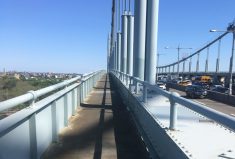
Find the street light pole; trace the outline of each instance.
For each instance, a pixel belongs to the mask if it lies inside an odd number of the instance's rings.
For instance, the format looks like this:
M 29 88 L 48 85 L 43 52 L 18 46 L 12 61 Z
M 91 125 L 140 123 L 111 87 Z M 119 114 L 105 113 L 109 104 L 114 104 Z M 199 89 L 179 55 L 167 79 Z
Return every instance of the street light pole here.
M 207 54 L 205 66 L 205 72 L 208 72 L 208 66 L 209 68 L 208 64 L 209 66 L 209 60 L 208 62 L 209 58 L 209 47 L 207 47 Z
M 189 72 L 191 72 L 192 62 L 192 56 L 191 58 L 190 56 L 189 65 Z M 190 55 L 191 56 L 191 52 Z
M 220 72 L 219 71 L 220 57 L 220 49 L 221 43 L 221 39 L 219 39 L 218 48 L 218 53 L 216 63 L 216 73 Z
M 177 48 L 164 47 L 166 48 L 164 49 L 177 49 L 178 51 L 178 55 L 177 68 L 177 75 L 179 78 L 179 64 L 180 56 L 179 58 L 180 52 L 180 50 L 185 49 L 193 49 L 191 48 L 181 48 L 179 44 Z
M 234 52 L 235 38 L 235 27 L 233 24 L 233 37 L 232 48 L 232 52 L 230 62 L 230 74 L 229 89 L 229 95 L 232 95 L 232 91 L 233 79 L 233 62 Z
M 179 78 L 179 58 L 180 50 L 180 46 L 179 44 L 177 49 L 178 51 L 178 55 L 177 68 L 177 75 Z
M 229 86 L 229 95 L 232 95 L 232 90 L 233 80 L 232 76 L 233 78 L 233 63 L 234 53 L 235 37 L 235 19 L 232 23 L 231 22 L 227 28 L 227 31 L 209 30 L 211 31 L 209 32 L 228 32 L 233 34 L 232 49 L 232 51 L 230 60 L 229 75 L 230 73 Z
M 158 70 L 159 72 L 158 68 L 159 64 L 159 59 L 160 55 L 165 55 L 163 54 L 157 53 L 157 64 L 156 77 L 156 81 L 158 81 L 158 73 L 159 75 Z

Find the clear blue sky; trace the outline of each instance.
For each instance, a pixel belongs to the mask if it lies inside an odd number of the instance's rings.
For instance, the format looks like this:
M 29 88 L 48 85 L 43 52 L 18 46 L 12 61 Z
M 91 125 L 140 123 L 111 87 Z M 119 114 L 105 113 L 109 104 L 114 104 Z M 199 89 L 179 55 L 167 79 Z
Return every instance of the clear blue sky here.
M 234 8 L 235 4 L 235 0 L 173 0 L 160 0 L 159 23 L 158 46 L 159 53 L 165 54 L 160 57 L 159 65 L 169 64 L 169 63 L 177 61 L 177 50 L 167 50 L 163 48 L 166 46 L 177 47 L 179 43 L 182 47 L 191 47 L 193 48 L 192 52 L 196 50 L 202 46 L 209 41 L 215 39 L 220 33 L 210 33 L 209 30 L 211 29 L 226 30 L 228 23 L 234 20 L 235 16 L 235 10 Z M 230 34 L 222 41 L 221 48 L 221 70 L 228 70 L 229 62 L 229 58 L 231 55 L 231 49 L 232 43 L 231 39 L 232 35 Z M 210 50 L 209 63 L 210 61 L 209 70 L 215 70 L 215 63 L 217 55 L 217 46 L 219 45 L 214 45 Z M 205 50 L 200 57 L 201 62 L 200 65 L 200 69 L 204 70 L 206 54 Z M 189 53 L 189 50 L 182 50 L 180 57 L 182 58 L 183 54 Z M 196 58 L 194 58 L 193 63 L 194 69 L 196 64 Z
M 111 0 L 16 0 L 0 0 L 0 72 L 4 67 L 8 70 L 48 72 L 70 72 L 81 73 L 88 72 L 103 68 L 106 68 L 107 35 L 110 30 L 111 16 Z M 225 29 L 228 23 L 235 18 L 235 0 L 180 0 L 176 1 L 172 0 L 160 0 L 159 21 L 158 48 L 159 52 L 166 54 L 161 56 L 159 65 L 161 65 L 176 61 L 176 50 L 164 50 L 165 46 L 177 47 L 179 44 L 185 47 L 199 48 L 203 44 L 217 36 L 219 34 L 207 32 L 212 28 Z M 228 57 L 231 53 L 231 34 L 222 42 L 223 50 L 222 48 L 223 56 Z M 223 58 L 225 67 L 223 68 L 227 68 L 226 58 Z M 187 51 L 182 51 L 182 55 L 188 53 Z M 211 55 L 211 60 L 214 60 L 215 56 Z M 216 47 L 211 51 L 215 54 Z

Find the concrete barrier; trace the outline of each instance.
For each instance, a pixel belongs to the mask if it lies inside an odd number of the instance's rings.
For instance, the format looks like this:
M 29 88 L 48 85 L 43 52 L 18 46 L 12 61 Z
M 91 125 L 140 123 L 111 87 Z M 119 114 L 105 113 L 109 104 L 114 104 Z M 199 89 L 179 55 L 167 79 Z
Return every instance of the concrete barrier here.
M 174 83 L 167 83 L 166 86 L 167 90 L 168 88 L 172 88 L 180 91 L 185 91 L 186 86 L 182 86 Z
M 235 96 L 230 96 L 230 95 L 217 92 L 212 91 L 208 91 L 208 93 L 207 98 L 220 102 L 231 105 L 231 106 L 235 106 Z
M 217 92 L 208 90 L 208 93 L 207 98 L 213 100 L 227 104 L 233 106 L 235 106 L 235 96 L 230 96 L 230 95 Z M 182 91 L 186 92 L 185 91 L 186 86 L 182 86 L 174 83 L 168 83 L 166 84 L 167 90 L 170 88 L 176 89 L 177 90 Z

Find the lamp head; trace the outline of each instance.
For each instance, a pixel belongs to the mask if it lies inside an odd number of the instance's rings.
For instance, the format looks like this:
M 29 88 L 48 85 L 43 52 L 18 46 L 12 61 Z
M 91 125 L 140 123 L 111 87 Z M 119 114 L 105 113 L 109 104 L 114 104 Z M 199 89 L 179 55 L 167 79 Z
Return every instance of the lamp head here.
M 213 29 L 211 30 L 209 31 L 211 32 L 216 32 L 218 30 Z

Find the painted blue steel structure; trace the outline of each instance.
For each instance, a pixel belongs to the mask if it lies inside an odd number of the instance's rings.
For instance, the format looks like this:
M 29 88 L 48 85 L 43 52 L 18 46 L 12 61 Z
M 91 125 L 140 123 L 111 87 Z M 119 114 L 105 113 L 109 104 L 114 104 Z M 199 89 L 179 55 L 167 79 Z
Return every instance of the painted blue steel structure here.
M 132 114 L 138 128 L 143 137 L 153 159 L 157 156 L 164 159 L 169 159 L 196 158 L 200 159 L 207 158 L 221 158 L 219 157 L 235 158 L 234 153 L 227 153 L 230 152 L 234 152 L 235 140 L 235 118 L 214 110 L 203 105 L 181 97 L 177 93 L 165 91 L 156 86 L 129 75 L 116 71 L 112 71 L 111 74 L 118 88 L 123 100 L 127 103 L 129 109 Z M 145 91 L 142 89 L 138 92 L 134 91 L 137 83 L 141 88 L 145 88 L 150 91 Z M 222 137 L 224 135 L 227 137 Z M 126 79 L 128 80 L 121 80 Z
M 134 17 L 127 15 L 127 11 L 123 16 L 122 32 L 114 33 L 115 9 L 114 5 L 112 9 L 112 32 L 108 39 L 108 54 L 107 56 L 108 72 L 122 97 L 122 99 L 127 106 L 133 119 L 152 158 L 173 159 L 196 158 L 200 159 L 209 158 L 235 158 L 235 118 L 224 114 L 187 99 L 181 97 L 177 94 L 162 90 L 155 85 L 155 77 L 157 41 L 157 36 L 158 0 L 135 0 L 135 13 Z M 106 71 L 99 71 L 88 74 L 36 91 L 31 91 L 26 94 L 0 103 L 0 112 L 26 102 L 30 102 L 29 107 L 0 120 L 0 159 L 13 159 L 17 158 L 32 159 L 41 158 L 42 153 L 47 149 L 51 142 L 58 142 L 58 132 L 68 124 L 68 118 L 75 113 L 76 108 L 85 98 L 94 86 L 97 81 Z M 204 47 L 188 57 L 175 63 L 165 66 L 158 67 L 157 70 L 173 67 L 179 62 L 183 62 L 193 56 L 198 56 L 201 51 L 207 48 L 227 34 L 227 32 L 216 39 Z M 43 99 L 37 101 L 38 97 L 59 89 L 62 89 Z M 207 60 L 206 73 L 208 70 L 208 62 Z M 135 17 L 134 27 L 132 20 Z M 134 50 L 132 58 L 132 47 Z M 117 35 L 116 42 L 114 36 Z M 197 68 L 199 68 L 199 59 Z M 133 66 L 130 66 L 133 60 Z M 168 72 L 160 72 L 163 74 Z
M 48 147 L 51 143 L 58 141 L 58 134 L 60 130 L 68 124 L 68 120 L 70 116 L 74 114 L 77 108 L 93 87 L 98 79 L 106 72 L 103 71 L 99 71 L 92 73 L 88 74 L 81 77 L 76 77 L 70 80 L 37 91 L 33 91 L 21 96 L 0 103 L 1 111 L 5 109 L 11 108 L 31 100 L 31 104 L 29 107 L 15 113 L 1 120 L 0 121 L 0 159 L 14 159 L 18 158 L 27 159 L 33 159 L 40 158 L 42 154 Z M 36 101 L 37 96 L 38 97 L 59 89 L 59 88 L 63 88 L 63 89 L 41 100 Z
M 180 97 L 177 93 L 172 93 L 162 90 L 155 85 L 155 67 L 157 70 L 157 74 L 164 75 L 171 73 L 176 74 L 174 70 L 175 65 L 183 64 L 183 69 L 185 72 L 185 61 L 190 59 L 189 69 L 192 74 L 192 57 L 197 55 L 197 61 L 196 72 L 199 73 L 200 59 L 200 54 L 203 50 L 207 50 L 207 57 L 205 67 L 205 73 L 209 74 L 208 65 L 209 47 L 220 40 L 229 33 L 227 31 L 208 44 L 189 56 L 172 64 L 164 66 L 156 67 L 157 41 L 156 42 L 157 32 L 157 26 L 151 24 L 158 24 L 154 22 L 158 17 L 158 0 L 137 0 L 135 3 L 135 14 L 134 35 L 133 76 L 122 70 L 120 71 L 114 69 L 109 71 L 120 94 L 127 105 L 150 153 L 152 158 L 159 156 L 164 159 L 200 158 L 221 158 L 219 157 L 231 158 L 235 157 L 233 153 L 235 145 L 234 146 L 235 137 L 234 133 L 235 129 L 235 118 L 216 111 L 194 102 Z M 198 138 L 204 141 L 204 144 L 194 139 Z M 217 139 L 226 134 L 224 140 Z M 219 64 L 215 67 L 218 74 Z M 205 135 L 201 133 L 204 129 Z M 170 71 L 173 66 L 173 72 Z M 213 132 L 213 136 L 209 134 Z

